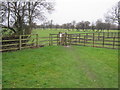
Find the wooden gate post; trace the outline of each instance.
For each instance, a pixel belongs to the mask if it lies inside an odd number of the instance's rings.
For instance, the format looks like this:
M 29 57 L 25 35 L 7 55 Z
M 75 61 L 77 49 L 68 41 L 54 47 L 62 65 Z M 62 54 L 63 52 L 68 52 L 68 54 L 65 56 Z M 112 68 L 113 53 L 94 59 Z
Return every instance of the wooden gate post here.
M 113 38 L 113 48 L 114 50 L 115 42 L 115 35 Z
M 88 41 L 88 33 L 86 33 L 86 44 Z
M 103 31 L 103 46 L 104 48 L 104 43 L 105 37 L 105 33 Z
M 61 43 L 64 47 L 65 43 L 65 34 L 66 33 L 62 34 L 62 43 Z
M 67 33 L 65 31 L 64 40 L 65 46 L 67 46 Z
M 81 34 L 79 34 L 79 44 L 80 42 Z
M 51 44 L 51 35 L 49 33 L 49 47 Z
M 72 43 L 72 35 L 70 35 L 70 46 Z
M 21 35 L 19 35 L 19 50 L 21 50 L 21 43 L 22 45 L 21 39 Z
M 59 45 L 59 34 L 57 34 L 57 45 Z
M 68 45 L 70 45 L 70 35 L 68 33 L 67 37 L 68 35 Z
M 38 34 L 36 34 L 36 47 L 38 47 Z
M 84 34 L 84 45 L 85 47 L 86 36 Z
M 51 34 L 51 45 L 53 45 L 53 38 Z

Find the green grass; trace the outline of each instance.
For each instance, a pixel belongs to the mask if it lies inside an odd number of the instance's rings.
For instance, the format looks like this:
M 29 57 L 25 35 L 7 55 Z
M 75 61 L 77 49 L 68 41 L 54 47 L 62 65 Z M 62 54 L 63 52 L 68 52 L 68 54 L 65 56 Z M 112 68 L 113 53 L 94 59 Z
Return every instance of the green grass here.
M 2 53 L 0 53 L 0 89 L 2 89 Z
M 59 32 L 63 32 L 63 33 L 67 32 L 68 33 L 81 33 L 74 30 L 74 31 L 69 30 L 69 31 L 66 29 L 57 29 L 59 30 L 51 29 L 53 30 L 49 29 L 45 29 L 45 30 L 40 29 L 36 29 L 32 31 L 34 32 L 32 33 L 37 34 L 35 33 L 39 34 L 40 37 L 49 37 L 49 34 L 58 34 Z
M 118 50 L 108 49 L 102 48 L 98 48 L 79 46 L 64 47 L 60 46 L 50 46 L 48 47 L 39 48 L 31 49 L 26 49 L 19 51 L 11 52 L 7 52 L 3 53 L 3 78 L 3 88 L 117 88 L 118 82 Z M 60 32 L 66 32 L 71 34 L 74 33 L 87 33 L 85 32 L 81 32 L 74 30 L 59 29 L 57 30 L 53 29 L 51 30 L 47 29 L 45 30 L 37 29 L 36 29 L 32 31 L 35 34 L 39 34 L 39 37 L 48 37 L 50 33 L 53 34 L 57 34 Z M 93 31 L 89 31 L 87 32 L 91 32 Z M 38 43 L 41 44 L 43 43 Z
M 77 31 L 75 28 L 74 30 L 70 29 L 71 30 L 63 29 L 51 29 L 53 30 L 49 29 L 43 29 L 45 30 L 41 29 L 34 29 L 33 32 L 35 34 L 39 34 L 40 37 L 48 37 L 50 33 L 51 34 L 58 34 L 60 32 L 64 32 L 62 33 L 67 32 L 68 34 L 81 33 L 85 33 L 89 32 L 87 33 L 92 32 L 90 33 L 94 32 L 91 30 L 87 30 L 84 32 L 83 30 Z M 118 30 L 110 30 L 110 32 L 118 32 Z M 104 32 L 107 32 L 107 30 L 104 30 Z M 96 31 L 95 30 L 95 32 L 96 32 Z
M 99 88 L 97 87 L 104 88 L 117 88 L 118 82 L 118 50 L 107 49 L 103 48 L 95 48 L 91 47 L 75 46 L 68 47 L 56 46 L 50 46 L 48 47 L 39 48 L 31 49 L 26 49 L 19 51 L 11 52 L 7 52 L 3 53 L 3 81 L 3 88 Z

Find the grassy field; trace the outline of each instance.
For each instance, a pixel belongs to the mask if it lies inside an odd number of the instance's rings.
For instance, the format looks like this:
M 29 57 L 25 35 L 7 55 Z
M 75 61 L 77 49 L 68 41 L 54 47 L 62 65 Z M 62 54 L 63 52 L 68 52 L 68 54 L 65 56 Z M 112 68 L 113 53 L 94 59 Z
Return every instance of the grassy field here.
M 57 33 L 61 32 L 65 33 L 63 32 L 72 33 L 84 33 L 82 32 L 78 32 L 75 30 L 71 31 L 70 29 L 69 31 L 66 29 L 57 29 L 59 30 L 51 29 L 53 30 L 47 29 L 43 30 L 41 29 L 34 29 L 33 32 L 35 35 L 36 33 L 39 34 L 40 37 L 48 37 L 50 33 L 51 34 L 59 34 Z
M 79 46 L 72 46 L 68 47 L 60 46 L 46 46 L 48 47 L 29 49 L 25 49 L 20 51 L 10 52 L 5 52 L 1 55 L 3 56 L 2 63 L 2 67 L 3 71 L 2 78 L 3 88 L 117 88 L 118 82 L 118 50 L 108 49 L 102 48 L 98 48 Z M 70 34 L 75 33 L 87 33 L 81 31 L 71 30 L 61 29 L 57 30 L 53 29 L 51 30 L 47 29 L 45 30 L 39 29 L 35 29 L 34 31 L 33 29 L 33 34 L 39 34 L 40 37 L 49 37 L 49 34 L 57 34 L 60 32 L 66 32 Z M 117 32 L 113 30 L 112 30 L 112 32 Z M 91 32 L 93 31 L 89 31 L 87 32 Z M 41 42 L 38 44 L 42 44 Z M 37 36 L 32 36 L 35 37 Z
M 64 32 L 62 33 L 67 32 L 69 34 L 79 33 L 83 33 L 92 32 L 90 33 L 94 32 L 91 30 L 86 30 L 86 32 L 82 31 L 84 30 L 77 31 L 75 28 L 74 30 L 70 29 L 71 30 L 63 29 L 56 29 L 58 30 L 54 29 L 50 30 L 52 29 L 43 29 L 45 30 L 41 29 L 34 29 L 33 32 L 35 34 L 39 34 L 41 38 L 42 37 L 50 36 L 48 35 L 50 34 L 58 34 L 60 32 Z M 118 32 L 118 30 L 110 30 L 110 32 Z M 104 30 L 104 32 L 107 32 L 107 30 Z M 98 31 L 96 30 L 94 31 L 96 32 Z
M 54 88 L 103 88 L 117 88 L 118 82 L 118 50 L 107 49 L 101 48 L 86 47 L 80 46 L 72 46 L 68 47 L 56 46 L 51 46 L 47 47 L 31 49 L 26 49 L 19 51 L 11 52 L 7 52 L 3 53 L 3 60 L 2 58 L 3 64 L 3 88 Z

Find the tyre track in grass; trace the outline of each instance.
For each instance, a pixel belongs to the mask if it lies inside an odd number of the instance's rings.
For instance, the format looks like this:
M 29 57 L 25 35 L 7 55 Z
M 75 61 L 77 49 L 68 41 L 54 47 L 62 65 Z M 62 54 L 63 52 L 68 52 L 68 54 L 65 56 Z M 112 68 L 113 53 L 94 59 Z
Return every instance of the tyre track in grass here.
M 72 47 L 71 45 L 70 47 L 64 47 L 63 49 L 65 49 L 67 53 L 67 52 L 70 53 L 70 55 L 73 57 L 74 60 L 76 60 L 77 63 L 76 65 L 78 66 L 79 69 L 82 69 L 85 74 L 85 75 L 88 79 L 90 79 L 91 82 L 92 84 L 92 86 L 91 86 L 92 88 L 102 88 L 104 85 L 101 83 L 98 82 L 96 74 L 90 68 L 83 60 L 80 59 L 80 55 L 77 53 L 76 48 Z M 71 52 L 71 53 L 70 52 Z

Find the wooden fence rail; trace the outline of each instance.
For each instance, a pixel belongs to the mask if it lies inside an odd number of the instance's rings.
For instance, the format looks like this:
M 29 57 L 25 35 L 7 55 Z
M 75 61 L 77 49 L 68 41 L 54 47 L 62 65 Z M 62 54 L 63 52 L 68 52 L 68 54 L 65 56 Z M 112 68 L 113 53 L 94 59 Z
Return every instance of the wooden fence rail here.
M 18 35 L 5 37 L 1 37 L 1 39 L 2 39 L 0 43 L 1 43 L 0 47 L 0 51 L 6 51 L 17 50 L 21 50 L 23 48 L 34 47 L 35 41 L 34 43 L 35 34 L 31 34 L 33 35 Z
M 108 48 L 119 49 L 120 43 L 119 45 L 120 41 L 120 35 L 119 37 L 120 33 L 118 32 L 108 32 L 110 33 L 106 32 L 101 32 L 97 33 L 81 33 L 77 34 L 79 33 L 73 34 L 67 34 L 66 37 L 58 37 L 59 42 L 58 40 L 56 43 L 57 44 L 53 44 L 55 45 L 78 45 L 83 46 L 81 45 L 85 46 L 100 47 L 104 48 Z M 53 36 L 55 37 L 60 35 L 58 34 L 50 34 L 50 38 L 51 38 L 50 40 L 51 44 L 49 45 L 53 45 L 52 43 L 56 41 L 52 40 L 56 38 L 52 38 Z M 61 41 L 59 39 L 62 38 L 60 39 L 65 38 L 67 39 L 62 41 L 64 41 L 64 44 L 60 44 Z
M 39 35 L 38 34 L 26 35 L 20 35 L 12 36 L 12 38 L 6 37 L 1 37 L 0 46 L 0 51 L 4 51 L 19 50 L 26 48 L 32 48 L 44 46 L 59 45 L 71 45 L 88 46 L 97 47 L 108 48 L 119 49 L 120 43 L 120 34 L 119 32 L 115 33 L 117 32 L 100 32 L 98 33 L 82 33 L 70 34 L 64 33 L 63 37 L 60 37 L 60 33 L 58 34 L 49 34 L 49 37 L 39 37 Z
M 0 46 L 0 52 L 8 51 L 19 50 L 27 48 L 34 48 L 38 47 L 47 46 L 50 44 L 50 39 L 49 41 L 50 37 L 39 37 L 39 35 L 37 34 L 32 34 L 30 35 L 17 35 L 13 36 L 1 37 Z M 56 38 L 56 40 L 52 40 L 54 41 L 58 41 L 57 40 L 57 37 L 52 37 L 55 38 Z

